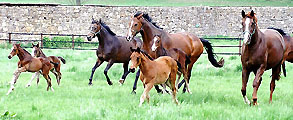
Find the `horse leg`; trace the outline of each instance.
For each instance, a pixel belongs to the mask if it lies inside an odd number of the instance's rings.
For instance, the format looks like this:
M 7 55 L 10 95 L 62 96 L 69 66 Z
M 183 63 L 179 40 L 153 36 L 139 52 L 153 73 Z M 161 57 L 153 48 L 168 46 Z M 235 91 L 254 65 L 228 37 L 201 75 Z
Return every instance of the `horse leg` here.
M 114 63 L 114 62 L 110 60 L 107 65 L 104 71 L 104 76 L 105 74 L 108 84 L 108 85 L 112 85 L 113 84 L 107 74 L 108 71 Z
M 154 85 L 151 83 L 149 83 L 145 85 L 144 91 L 142 95 L 141 95 L 139 107 L 141 107 L 141 106 L 144 101 L 146 97 L 147 99 L 148 104 L 149 102 L 149 97 L 150 99 L 149 92 Z
M 251 72 L 246 71 L 248 70 L 243 68 L 242 71 L 242 89 L 241 90 L 244 101 L 244 103 L 250 105 L 250 102 L 247 97 L 246 93 L 246 89 L 249 76 L 249 73 Z
M 135 80 L 133 86 L 132 94 L 136 94 L 135 90 L 137 89 L 137 82 L 140 75 L 140 69 L 137 70 L 139 71 L 137 71 Z
M 43 71 L 43 76 L 47 81 L 47 91 L 48 91 L 50 87 L 51 89 L 54 93 L 54 90 L 51 83 L 51 79 L 49 75 L 48 76 L 49 71 L 48 73 L 46 72 L 44 73 Z
M 40 74 L 43 74 L 40 70 L 39 73 L 37 76 L 37 86 L 39 82 L 39 78 Z
M 252 97 L 253 101 L 253 105 L 257 105 L 257 92 L 260 85 L 261 76 L 262 76 L 264 72 L 266 67 L 265 66 L 263 63 L 258 70 L 257 70 L 255 78 L 253 82 L 253 93 Z
M 10 81 L 10 85 L 11 85 L 9 90 L 8 91 L 6 95 L 8 95 L 13 91 L 15 87 L 14 88 L 14 84 L 16 84 L 16 82 L 21 73 L 21 72 L 25 72 L 27 70 L 23 67 L 20 67 L 22 68 L 18 68 L 13 74 L 13 77 L 11 83 Z
M 182 72 L 178 72 L 177 74 L 178 76 L 176 83 L 175 82 L 177 93 L 179 89 L 179 85 L 178 87 L 180 79 L 182 74 Z M 184 79 L 183 78 L 183 80 L 184 80 Z
M 124 72 L 122 77 L 119 81 L 121 85 L 123 84 L 127 76 L 130 72 L 128 69 L 128 66 L 129 62 L 123 64 Z
M 59 82 L 59 77 L 56 71 L 56 69 L 52 70 L 54 69 L 50 70 L 55 76 L 57 81 L 58 86 L 59 85 L 58 80 Z
M 89 79 L 89 83 L 87 84 L 92 85 L 92 80 L 94 73 L 97 67 L 98 68 L 101 64 L 105 61 L 103 61 L 98 58 L 97 61 L 92 69 L 92 71 L 91 75 Z
M 161 84 L 161 86 L 162 86 L 164 90 L 163 89 L 163 94 L 168 93 L 166 94 L 170 94 L 168 90 L 166 88 L 166 84 Z
M 272 79 L 270 85 L 270 96 L 269 103 L 272 103 L 272 96 L 275 89 L 275 80 L 278 80 L 280 76 L 281 66 L 282 65 L 279 66 L 272 69 Z
M 172 96 L 174 101 L 178 106 L 178 100 L 176 98 L 176 82 L 175 84 L 176 80 L 176 76 L 177 70 L 176 69 L 172 69 L 170 74 L 169 77 L 169 83 L 171 84 Z
M 27 83 L 26 87 L 29 87 L 34 79 L 38 76 L 39 72 L 35 72 L 35 73 L 32 77 L 28 84 Z

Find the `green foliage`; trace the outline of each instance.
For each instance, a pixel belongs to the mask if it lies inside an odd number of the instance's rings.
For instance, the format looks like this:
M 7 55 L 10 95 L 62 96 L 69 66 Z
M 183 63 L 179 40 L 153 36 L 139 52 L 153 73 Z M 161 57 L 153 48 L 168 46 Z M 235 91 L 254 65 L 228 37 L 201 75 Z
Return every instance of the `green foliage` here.
M 52 37 L 51 39 L 48 37 L 44 37 L 43 40 L 43 46 L 46 48 L 72 48 L 72 37 Z M 74 47 L 77 48 L 75 47 L 82 48 L 89 48 L 89 47 L 91 48 L 97 46 L 97 43 L 91 44 L 93 43 L 81 43 L 86 41 L 84 39 L 80 37 L 76 37 L 75 39 L 74 37 Z
M 10 119 L 8 120 L 12 119 L 15 119 L 17 115 L 16 113 L 10 113 L 7 109 L 0 117 L 0 119 L 5 119 L 3 120 L 8 119 L 6 120 Z

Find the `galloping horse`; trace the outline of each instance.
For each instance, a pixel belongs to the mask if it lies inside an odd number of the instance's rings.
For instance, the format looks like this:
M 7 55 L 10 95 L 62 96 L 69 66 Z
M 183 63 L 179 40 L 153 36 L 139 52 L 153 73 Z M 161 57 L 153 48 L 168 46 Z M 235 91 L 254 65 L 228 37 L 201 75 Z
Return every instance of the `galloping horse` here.
M 261 30 L 258 28 L 257 19 L 253 10 L 247 14 L 242 10 L 242 22 L 244 37 L 243 41 L 241 57 L 242 67 L 242 89 L 241 89 L 243 97 L 245 103 L 250 104 L 250 102 L 247 98 L 246 93 L 246 88 L 250 72 L 252 72 L 255 74 L 255 78 L 253 82 L 253 93 L 252 95 L 253 105 L 257 105 L 257 92 L 262 80 L 262 76 L 265 70 L 272 69 L 272 79 L 270 85 L 270 97 L 269 101 L 272 102 L 272 95 L 274 91 L 275 87 L 275 80 L 279 80 L 280 77 L 281 65 L 284 60 L 283 58 L 286 47 L 282 35 L 275 30 L 269 29 L 265 29 Z
M 47 86 L 47 91 L 48 91 L 50 87 L 53 92 L 54 90 L 51 83 L 51 79 L 49 76 L 49 71 L 53 68 L 56 63 L 52 62 L 47 59 L 42 57 L 36 58 L 32 57 L 30 53 L 25 50 L 26 49 L 21 48 L 20 44 L 13 44 L 12 50 L 8 56 L 9 60 L 10 59 L 15 55 L 17 55 L 19 59 L 18 66 L 17 70 L 14 72 L 12 81 L 10 82 L 11 86 L 7 93 L 7 95 L 11 93 L 14 88 L 14 84 L 16 84 L 16 82 L 21 72 L 27 72 L 25 71 L 32 72 L 36 72 L 35 76 L 32 77 L 34 77 L 38 74 L 41 69 L 43 76 L 47 81 L 48 87 Z
M 124 83 L 126 77 L 129 73 L 128 68 L 131 52 L 129 48 L 131 47 L 138 48 L 136 47 L 141 47 L 142 41 L 138 38 L 134 38 L 133 42 L 130 42 L 126 41 L 126 37 L 118 36 L 113 32 L 110 29 L 106 24 L 101 21 L 101 19 L 97 21 L 93 19 L 91 27 L 91 30 L 87 37 L 88 41 L 89 41 L 93 40 L 91 39 L 97 36 L 99 41 L 99 45 L 96 54 L 98 58 L 96 63 L 94 67 L 92 68 L 92 72 L 89 81 L 89 85 L 91 85 L 93 76 L 96 69 L 98 67 L 105 61 L 109 62 L 108 63 L 104 71 L 104 75 L 106 76 L 107 81 L 109 85 L 113 85 L 107 74 L 108 71 L 114 63 L 123 63 L 124 72 L 122 77 L 119 82 L 122 84 Z
M 57 56 L 59 57 L 55 56 L 51 56 L 47 57 L 44 53 L 39 46 L 39 42 L 37 45 L 34 45 L 32 42 L 32 56 L 35 57 L 41 57 L 46 58 L 50 61 L 58 64 L 59 65 L 54 65 L 54 68 L 50 70 L 56 77 L 56 79 L 59 86 L 60 84 L 60 82 L 62 74 L 61 74 L 60 70 L 61 64 L 60 59 L 64 65 L 66 62 L 66 61 L 63 57 Z M 28 88 L 30 86 L 32 81 L 34 80 L 32 78 L 31 80 L 27 85 Z M 39 75 L 38 73 L 37 80 L 37 85 L 39 82 Z
M 139 106 L 141 106 L 145 99 L 146 98 L 147 98 L 147 102 L 149 102 L 149 92 L 152 88 L 155 85 L 162 84 L 166 84 L 172 91 L 173 99 L 177 105 L 179 103 L 178 102 L 176 98 L 176 86 L 175 86 L 177 70 L 178 70 L 177 64 L 175 60 L 168 56 L 163 56 L 153 60 L 152 59 L 147 53 L 140 51 L 140 48 L 134 49 L 130 48 L 133 53 L 131 55 L 131 61 L 130 72 L 134 72 L 137 67 L 139 66 L 141 72 L 140 77 L 141 81 L 143 82 L 144 90 L 143 94 L 141 95 L 140 102 Z
M 155 35 L 154 40 L 153 39 L 154 43 L 152 45 L 152 51 L 156 51 L 155 52 L 156 59 L 157 58 L 161 56 L 169 56 L 175 60 L 180 63 L 180 69 L 178 69 L 178 78 L 176 83 L 176 87 L 179 89 L 182 84 L 182 82 L 180 86 L 178 86 L 178 85 L 181 75 L 182 73 L 184 77 L 184 80 L 186 80 L 185 85 L 183 91 L 184 92 L 186 91 L 186 87 L 189 94 L 190 93 L 191 93 L 188 82 L 189 84 L 187 73 L 187 66 L 190 62 L 190 58 L 182 51 L 176 48 L 174 48 L 167 50 L 162 46 L 161 37 L 161 35 Z
M 191 61 L 187 68 L 188 70 L 188 81 L 189 81 L 193 64 L 196 62 L 203 52 L 203 48 L 204 46 L 207 51 L 208 55 L 208 58 L 212 65 L 216 67 L 222 67 L 224 64 L 224 60 L 222 59 L 218 62 L 216 61 L 211 44 L 209 41 L 203 39 L 199 39 L 198 37 L 193 34 L 185 32 L 181 33 L 177 33 L 171 34 L 164 31 L 157 26 L 147 14 L 141 12 L 137 12 L 131 19 L 127 36 L 127 40 L 130 40 L 139 33 L 142 35 L 143 40 L 143 44 L 142 49 L 144 50 L 153 57 L 155 57 L 155 52 L 151 52 L 151 46 L 153 42 L 153 38 L 155 34 L 156 35 L 161 34 L 162 44 L 165 49 L 177 48 L 183 51 L 189 56 Z M 136 88 L 132 90 L 134 90 L 137 88 L 133 87 Z

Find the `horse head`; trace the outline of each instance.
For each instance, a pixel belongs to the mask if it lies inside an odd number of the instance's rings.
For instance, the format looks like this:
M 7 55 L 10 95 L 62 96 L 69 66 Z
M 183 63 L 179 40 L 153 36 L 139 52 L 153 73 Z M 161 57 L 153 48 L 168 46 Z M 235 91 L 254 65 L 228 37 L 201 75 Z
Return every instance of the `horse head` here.
M 154 42 L 153 43 L 151 48 L 153 52 L 157 50 L 157 48 L 161 46 L 161 34 L 157 34 L 159 35 L 155 35 L 153 39 Z
M 8 57 L 10 60 L 11 58 L 19 53 L 20 44 L 13 44 L 13 46 L 12 46 L 10 54 L 9 53 Z
M 32 43 L 32 56 L 35 57 L 39 57 L 40 56 L 40 52 L 39 43 L 35 45 Z
M 131 41 L 136 34 L 137 34 L 141 31 L 142 27 L 142 23 L 141 19 L 143 19 L 142 16 L 143 18 L 143 13 L 141 12 L 139 12 L 133 16 L 131 16 L 131 21 L 129 23 L 129 28 L 128 32 L 127 37 L 126 37 L 128 41 Z
M 244 36 L 244 40 L 243 38 L 244 44 L 248 45 L 249 43 L 250 45 L 252 35 L 254 34 L 257 27 L 257 19 L 253 10 L 252 11 L 247 13 L 246 15 L 245 13 L 242 9 L 242 28 Z
M 132 53 L 130 57 L 131 61 L 131 65 L 129 69 L 130 72 L 134 73 L 136 68 L 141 64 L 141 56 L 140 51 L 141 53 L 140 48 L 135 49 L 134 50 L 131 46 L 130 49 Z
M 95 18 L 92 18 L 92 22 L 90 28 L 90 32 L 87 36 L 88 41 L 90 41 L 100 33 L 101 27 L 100 22 L 101 24 L 101 18 L 99 21 L 95 20 L 93 19 Z

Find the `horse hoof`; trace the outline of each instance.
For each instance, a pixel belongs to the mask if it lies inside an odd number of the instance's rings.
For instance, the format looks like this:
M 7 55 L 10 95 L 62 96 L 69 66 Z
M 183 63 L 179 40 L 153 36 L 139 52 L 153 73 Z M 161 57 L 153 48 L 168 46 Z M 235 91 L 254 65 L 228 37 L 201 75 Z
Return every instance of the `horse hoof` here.
M 123 85 L 124 81 L 124 79 L 120 79 L 119 81 L 120 85 Z
M 110 81 L 109 80 L 108 85 L 112 85 L 114 84 Z
M 92 83 L 88 83 L 89 86 L 92 86 Z
M 130 93 L 132 94 L 136 94 L 136 92 L 134 90 Z
M 29 85 L 31 84 L 28 84 L 27 83 L 26 88 L 31 86 Z

